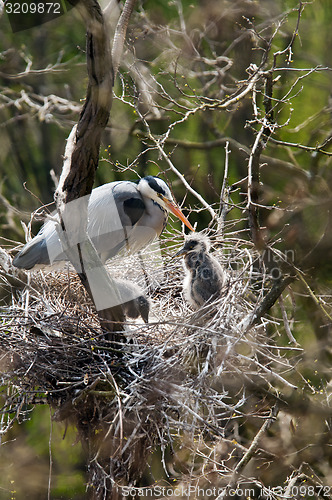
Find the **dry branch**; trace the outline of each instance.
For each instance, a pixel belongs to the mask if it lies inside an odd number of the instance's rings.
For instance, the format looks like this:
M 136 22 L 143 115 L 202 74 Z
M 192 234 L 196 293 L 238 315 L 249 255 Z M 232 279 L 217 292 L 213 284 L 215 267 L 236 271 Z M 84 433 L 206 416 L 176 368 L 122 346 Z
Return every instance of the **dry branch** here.
M 86 39 L 87 69 L 89 78 L 86 99 L 78 123 L 70 163 L 75 166 L 66 174 L 62 184 L 63 202 L 68 203 L 73 200 L 91 193 L 95 171 L 98 165 L 101 135 L 108 121 L 112 102 L 112 86 L 113 78 L 110 45 L 102 13 L 97 0 L 81 0 L 77 6 L 86 25 L 87 30 Z
M 113 70 L 113 81 L 115 80 L 120 64 L 123 53 L 123 49 L 128 25 L 130 18 L 136 2 L 136 0 L 126 0 L 125 4 L 116 27 L 113 42 L 112 54 Z
M 232 474 L 231 480 L 227 486 L 219 496 L 218 496 L 216 500 L 221 500 L 225 498 L 231 498 L 229 495 L 229 490 L 236 488 L 237 483 L 239 476 L 244 468 L 248 464 L 255 454 L 260 444 L 260 442 L 263 436 L 276 419 L 279 410 L 277 404 L 271 409 L 269 417 L 265 421 L 255 436 L 250 445 L 250 446 L 241 459 L 236 465 Z

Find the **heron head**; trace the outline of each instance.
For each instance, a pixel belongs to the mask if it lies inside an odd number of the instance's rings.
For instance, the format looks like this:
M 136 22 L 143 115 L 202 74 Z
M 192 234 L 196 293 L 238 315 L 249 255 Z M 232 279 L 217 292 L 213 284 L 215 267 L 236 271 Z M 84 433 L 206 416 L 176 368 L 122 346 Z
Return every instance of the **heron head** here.
M 204 234 L 200 233 L 194 233 L 196 234 L 191 234 L 186 237 L 184 245 L 173 257 L 179 257 L 184 255 L 193 254 L 202 254 L 209 252 L 210 246 L 210 242 L 208 238 Z
M 172 213 L 177 217 L 192 231 L 194 231 L 194 229 L 188 220 L 184 215 L 176 203 L 173 198 L 170 190 L 167 184 L 163 180 L 158 177 L 148 176 L 141 179 L 138 183 L 138 189 L 143 197 L 147 197 L 154 201 L 159 205 L 165 210 Z

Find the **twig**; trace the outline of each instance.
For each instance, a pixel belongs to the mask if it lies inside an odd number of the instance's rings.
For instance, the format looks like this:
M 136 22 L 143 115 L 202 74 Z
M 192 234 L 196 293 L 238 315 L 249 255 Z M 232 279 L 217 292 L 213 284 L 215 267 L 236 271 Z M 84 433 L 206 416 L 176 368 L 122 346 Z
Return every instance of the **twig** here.
M 230 152 L 229 147 L 229 143 L 227 140 L 225 147 L 225 160 L 224 173 L 223 182 L 220 195 L 220 204 L 218 220 L 218 227 L 217 231 L 222 235 L 224 231 L 224 228 L 227 214 L 229 210 L 228 207 L 229 190 L 228 181 L 228 176 L 229 158 Z
M 323 149 L 325 146 L 331 142 L 331 137 L 329 136 L 322 144 L 315 146 L 307 146 L 300 143 L 293 143 L 288 141 L 284 141 L 273 138 L 269 139 L 275 144 L 280 145 L 286 147 L 290 147 L 304 150 L 313 153 L 318 152 L 327 156 L 332 156 L 332 152 L 327 151 Z
M 221 500 L 225 498 L 228 494 L 229 490 L 233 489 L 236 485 L 237 481 L 239 475 L 245 467 L 254 456 L 256 452 L 259 447 L 260 441 L 265 433 L 269 428 L 275 421 L 278 414 L 279 409 L 277 404 L 270 410 L 270 415 L 265 421 L 257 433 L 248 449 L 234 469 L 231 479 L 228 485 L 216 499 L 217 500 Z
M 117 24 L 113 40 L 112 56 L 113 72 L 113 85 L 115 80 L 123 53 L 123 49 L 127 30 L 128 25 L 136 0 L 126 0 L 124 7 Z
M 313 485 L 315 487 L 314 490 L 317 496 L 324 499 L 324 500 L 332 498 L 330 486 L 325 486 L 320 482 L 314 479 L 313 475 L 310 476 L 302 472 L 303 465 L 302 463 L 298 471 L 295 471 L 293 477 L 290 477 L 287 487 L 283 496 L 283 498 L 288 499 L 295 498 L 293 493 L 295 490 L 294 486 L 295 486 L 297 482 L 301 482 L 306 485 L 309 484 Z M 304 490 L 308 491 L 307 486 Z M 297 489 L 298 491 L 302 491 L 298 488 Z
M 297 277 L 300 279 L 307 289 L 310 295 L 316 304 L 323 312 L 330 321 L 332 321 L 332 317 L 327 311 L 323 305 L 321 300 L 315 294 L 307 282 L 304 278 L 302 273 L 300 271 L 296 270 Z
M 207 203 L 205 199 L 196 191 L 192 187 L 187 181 L 183 175 L 174 165 L 171 161 L 169 157 L 165 152 L 158 140 L 157 140 L 151 135 L 150 139 L 156 144 L 157 148 L 169 166 L 171 170 L 175 173 L 184 185 L 188 191 L 192 194 L 199 200 L 203 207 L 207 209 L 211 216 L 213 220 L 217 218 L 217 213 L 213 209 L 209 203 Z
M 292 47 L 296 38 L 298 35 L 300 22 L 302 13 L 304 9 L 305 3 L 305 2 L 300 1 L 299 4 L 298 8 L 298 12 L 297 23 L 295 29 L 292 34 L 292 36 L 287 46 L 282 50 L 276 51 L 273 55 L 273 68 L 274 70 L 277 66 L 277 56 L 282 55 L 288 52 L 288 56 L 287 60 L 288 64 L 290 64 L 292 59 Z
M 233 147 L 237 149 L 240 154 L 250 156 L 251 151 L 250 148 L 231 137 L 225 136 L 227 137 L 220 137 L 214 140 L 202 142 L 177 139 L 170 137 L 162 141 L 166 144 L 173 145 L 182 148 L 187 149 L 210 150 L 208 149 L 218 148 L 221 146 L 225 146 L 227 142 Z M 261 159 L 263 163 L 260 168 L 263 169 L 268 165 L 275 166 L 289 174 L 299 177 L 308 182 L 310 179 L 310 173 L 294 165 L 293 163 L 289 162 L 262 154 Z M 130 134 L 134 137 L 140 137 L 144 139 L 148 139 L 148 135 L 142 131 L 136 128 L 134 128 Z
M 255 453 L 259 446 L 260 441 L 264 434 L 275 421 L 279 411 L 277 403 L 270 411 L 270 416 L 265 421 L 253 440 L 250 446 L 247 451 L 242 458 L 235 467 L 234 472 L 236 475 L 240 473 L 253 457 Z
M 167 154 L 165 152 L 160 142 L 152 133 L 149 125 L 146 119 L 139 113 L 142 120 L 147 130 L 148 134 L 148 138 L 154 143 L 156 147 L 163 157 L 170 168 L 178 177 L 184 185 L 188 191 L 192 194 L 199 200 L 203 207 L 205 207 L 209 212 L 213 220 L 217 219 L 217 213 L 213 209 L 209 203 L 207 203 L 205 199 L 196 191 L 192 187 L 187 181 L 183 175 L 174 165 Z
M 287 386 L 293 389 L 297 389 L 297 386 L 291 383 L 280 375 L 268 367 L 267 367 L 261 363 L 260 364 L 257 360 L 253 360 L 247 356 L 240 354 L 238 354 L 239 357 L 246 360 L 250 362 L 254 362 L 257 366 L 267 373 L 270 374 L 278 380 Z
M 283 319 L 286 334 L 287 334 L 289 340 L 297 346 L 301 345 L 296 341 L 296 340 L 291 331 L 285 307 L 283 299 L 282 294 L 280 294 L 279 299 L 279 304 L 281 311 Z
M 258 250 L 263 250 L 266 246 L 262 233 L 260 229 L 258 205 L 259 201 L 260 179 L 260 159 L 262 151 L 266 147 L 266 143 L 273 130 L 273 119 L 272 96 L 273 88 L 272 71 L 265 73 L 265 96 L 264 100 L 265 112 L 265 116 L 262 121 L 262 125 L 255 139 L 253 147 L 249 157 L 248 168 L 247 204 L 249 227 L 252 240 Z M 258 122 L 258 112 L 256 106 L 256 88 L 254 85 L 253 94 L 253 101 L 254 113 Z
M 261 138 L 265 129 L 264 124 L 257 135 L 249 158 L 248 167 L 247 207 L 250 232 L 252 240 L 258 250 L 263 250 L 265 247 L 265 243 L 262 237 L 258 217 L 259 183 L 259 161 L 262 148 Z

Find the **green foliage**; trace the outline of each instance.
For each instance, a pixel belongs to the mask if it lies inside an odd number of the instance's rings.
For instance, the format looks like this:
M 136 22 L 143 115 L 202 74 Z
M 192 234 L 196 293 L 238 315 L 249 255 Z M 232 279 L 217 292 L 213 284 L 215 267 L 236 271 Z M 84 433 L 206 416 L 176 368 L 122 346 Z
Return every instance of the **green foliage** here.
M 8 498 L 11 490 L 13 499 L 30 498 L 46 498 L 47 494 L 49 481 L 51 485 L 51 498 L 55 500 L 60 498 L 65 499 L 77 500 L 84 498 L 85 486 L 85 477 L 83 456 L 81 446 L 77 441 L 76 431 L 69 424 L 67 428 L 51 420 L 50 411 L 47 406 L 38 406 L 31 411 L 31 419 L 20 425 L 16 424 L 6 437 L 7 441 L 2 446 L 0 452 L 0 467 L 2 471 L 0 481 L 0 488 L 4 496 L 0 492 L 0 498 Z

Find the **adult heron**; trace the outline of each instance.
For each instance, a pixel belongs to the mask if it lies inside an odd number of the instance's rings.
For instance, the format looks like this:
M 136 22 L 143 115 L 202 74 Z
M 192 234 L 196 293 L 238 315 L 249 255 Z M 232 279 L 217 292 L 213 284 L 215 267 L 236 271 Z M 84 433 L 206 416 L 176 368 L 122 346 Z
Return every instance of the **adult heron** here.
M 167 184 L 160 177 L 148 176 L 135 182 L 125 181 L 115 181 L 93 189 L 89 199 L 87 232 L 93 243 L 103 263 L 124 249 L 133 254 L 145 247 L 161 234 L 167 223 L 168 213 L 172 213 L 177 217 L 193 232 L 193 228 L 174 200 Z M 14 266 L 28 270 L 43 267 L 67 260 L 56 230 L 58 215 L 54 214 L 52 218 L 47 220 L 37 235 L 23 247 L 13 260 Z M 73 210 L 75 210 L 75 203 L 73 202 Z
M 210 241 L 208 237 L 199 233 L 187 235 L 184 246 L 175 254 L 175 257 L 184 255 L 184 262 L 185 276 L 183 284 L 183 290 L 185 298 L 194 309 L 196 309 L 221 296 L 226 289 L 227 279 L 227 274 L 216 258 L 209 253 L 210 247 Z

